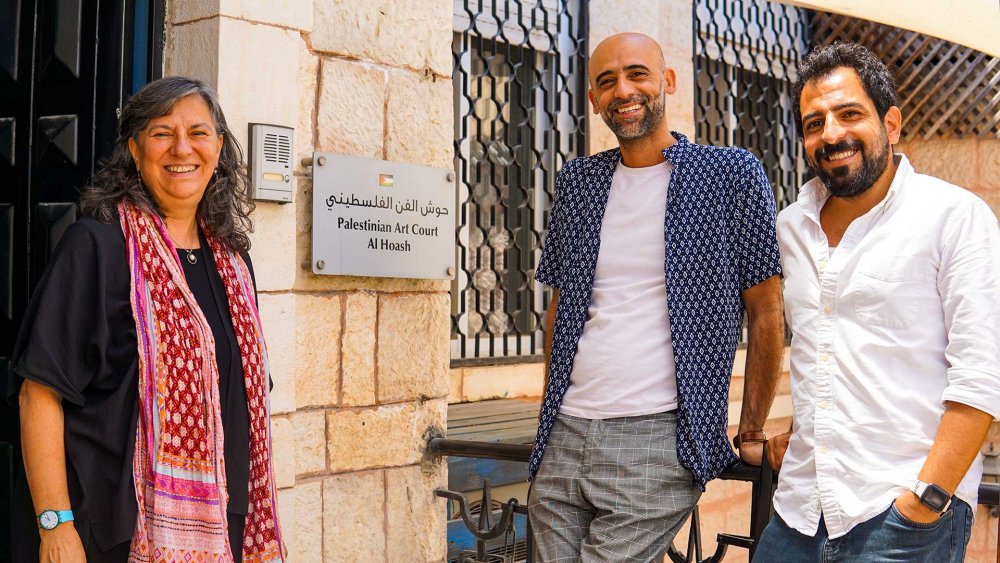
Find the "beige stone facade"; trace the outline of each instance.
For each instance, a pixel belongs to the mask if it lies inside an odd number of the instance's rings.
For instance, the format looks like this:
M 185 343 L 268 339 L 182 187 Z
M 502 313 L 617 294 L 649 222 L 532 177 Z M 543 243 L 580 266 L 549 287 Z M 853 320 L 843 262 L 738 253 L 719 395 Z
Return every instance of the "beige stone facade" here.
M 424 458 L 427 435 L 444 432 L 448 390 L 449 287 L 447 282 L 314 276 L 309 268 L 311 227 L 311 169 L 299 163 L 316 150 L 450 168 L 452 159 L 451 4 L 445 0 L 418 0 L 371 2 L 324 0 L 177 0 L 169 3 L 165 72 L 199 77 L 217 88 L 232 131 L 245 148 L 249 122 L 271 123 L 295 128 L 295 191 L 293 204 L 257 203 L 252 251 L 274 383 L 272 401 L 276 474 L 281 522 L 293 561 L 443 561 L 445 554 L 444 505 L 432 492 L 444 482 L 444 464 Z
M 445 432 L 448 403 L 503 397 L 537 397 L 542 393 L 542 363 L 449 368 L 450 283 L 439 281 L 312 275 L 310 266 L 312 168 L 300 163 L 318 150 L 446 168 L 453 167 L 454 125 L 452 66 L 453 0 L 172 0 L 168 2 L 165 73 L 189 75 L 207 81 L 218 89 L 232 132 L 245 148 L 248 122 L 271 123 L 295 128 L 294 202 L 290 204 L 257 203 L 252 251 L 275 388 L 272 395 L 275 461 L 282 525 L 293 561 L 438 562 L 445 561 L 445 503 L 434 497 L 434 488 L 446 485 L 445 464 L 424 455 L 427 437 Z M 590 0 L 590 47 L 615 32 L 642 31 L 661 41 L 668 64 L 678 72 L 678 91 L 667 101 L 670 127 L 693 137 L 694 121 L 691 2 L 678 0 Z M 971 188 L 1000 213 L 1000 141 L 913 142 L 904 148 L 918 168 Z M 703 501 L 702 528 L 705 544 L 712 547 L 717 532 L 746 533 L 750 488 L 730 483 L 713 483 Z M 788 427 L 790 404 L 786 374 L 767 429 L 780 432 Z M 599 117 L 590 113 L 590 153 L 613 146 L 616 142 Z M 736 360 L 729 418 L 738 420 L 742 358 Z M 985 553 L 992 545 L 983 527 L 991 522 L 981 512 L 974 543 Z M 745 560 L 745 551 L 734 549 L 727 560 Z

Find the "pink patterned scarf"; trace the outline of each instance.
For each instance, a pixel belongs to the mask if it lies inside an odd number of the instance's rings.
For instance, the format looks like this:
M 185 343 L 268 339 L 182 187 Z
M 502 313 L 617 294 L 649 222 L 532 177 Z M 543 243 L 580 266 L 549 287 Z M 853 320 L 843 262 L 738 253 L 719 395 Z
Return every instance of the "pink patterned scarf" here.
M 129 562 L 232 562 L 228 538 L 227 491 L 215 345 L 211 330 L 186 282 L 179 258 L 160 218 L 123 202 L 118 209 L 126 241 L 131 279 L 131 299 L 138 339 L 140 416 L 137 427 L 133 474 L 139 510 L 130 552 Z M 208 236 L 209 246 L 228 298 L 233 327 L 240 350 L 247 395 L 250 426 L 249 504 L 242 547 L 243 559 L 247 563 L 283 561 L 286 553 L 279 530 L 271 453 L 267 358 L 252 281 L 244 260 Z

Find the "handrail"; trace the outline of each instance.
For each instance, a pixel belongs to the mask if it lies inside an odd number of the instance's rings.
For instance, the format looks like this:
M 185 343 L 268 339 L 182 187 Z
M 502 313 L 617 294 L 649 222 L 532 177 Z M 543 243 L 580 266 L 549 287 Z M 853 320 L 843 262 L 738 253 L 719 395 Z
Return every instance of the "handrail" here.
M 700 537 L 695 537 L 698 518 L 697 510 L 693 516 L 694 521 L 687 554 L 681 554 L 672 548 L 668 555 L 673 562 L 696 561 L 716 562 L 721 560 L 729 546 L 747 548 L 752 558 L 757 541 L 773 515 L 773 496 L 777 481 L 777 475 L 766 462 L 760 468 L 737 461 L 721 473 L 717 478 L 723 480 L 734 480 L 752 483 L 750 534 L 746 536 L 724 533 L 718 533 L 716 552 L 707 559 L 701 560 L 701 550 Z M 532 445 L 460 440 L 444 438 L 431 438 L 427 445 L 427 452 L 433 456 L 450 456 L 500 460 L 528 463 L 532 450 Z M 526 511 L 526 506 L 520 506 L 512 499 L 504 505 L 499 523 L 493 524 L 487 516 L 482 515 L 477 526 L 470 525 L 473 519 L 464 496 L 444 489 L 438 489 L 437 495 L 458 502 L 462 521 L 478 541 L 478 555 L 482 556 L 485 540 L 496 537 L 509 526 L 513 513 Z M 1000 505 L 1000 483 L 981 483 L 979 487 L 979 504 L 994 506 Z M 489 506 L 490 491 L 488 483 L 484 483 L 484 502 Z
M 428 452 L 435 456 L 453 456 L 521 462 L 528 463 L 532 449 L 532 445 L 509 444 L 489 442 L 458 440 L 445 438 L 431 438 L 428 443 Z M 735 480 L 749 482 L 755 481 L 760 477 L 761 468 L 748 465 L 741 462 L 737 462 L 722 472 L 718 478 L 725 480 Z M 1000 505 L 1000 483 L 981 483 L 978 490 L 979 504 L 994 506 Z
M 492 442 L 471 441 L 442 438 L 431 438 L 428 443 L 428 453 L 435 456 L 452 456 L 522 462 L 528 463 L 532 449 L 532 445 L 508 444 Z

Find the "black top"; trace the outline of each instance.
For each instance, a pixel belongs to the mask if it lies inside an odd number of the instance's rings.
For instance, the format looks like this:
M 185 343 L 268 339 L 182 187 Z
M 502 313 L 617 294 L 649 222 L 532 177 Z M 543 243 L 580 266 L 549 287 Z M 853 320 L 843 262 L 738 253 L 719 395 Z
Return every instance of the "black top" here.
M 87 216 L 70 226 L 59 243 L 27 309 L 13 353 L 7 398 L 15 402 L 22 380 L 28 378 L 58 391 L 63 397 L 68 488 L 76 526 L 86 545 L 90 533 L 102 551 L 132 539 L 137 511 L 132 471 L 138 405 L 138 358 L 135 325 L 130 299 L 130 275 L 123 232 L 117 221 L 107 225 Z M 186 251 L 179 251 L 187 281 L 214 335 L 220 377 L 219 383 L 230 513 L 246 515 L 248 504 L 249 440 L 248 409 L 241 360 L 233 331 L 226 293 L 203 235 L 202 248 L 194 251 L 198 263 L 188 264 Z M 24 531 L 37 540 L 37 530 Z M 32 506 L 15 508 L 35 512 Z M 251 271 L 249 256 L 242 255 Z

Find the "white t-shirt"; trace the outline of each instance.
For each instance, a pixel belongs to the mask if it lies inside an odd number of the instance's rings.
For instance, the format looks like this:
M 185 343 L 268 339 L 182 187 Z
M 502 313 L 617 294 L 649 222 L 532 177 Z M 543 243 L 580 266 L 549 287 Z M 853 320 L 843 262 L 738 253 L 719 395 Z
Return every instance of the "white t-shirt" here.
M 589 419 L 601 419 L 652 414 L 674 409 L 677 405 L 677 385 L 667 306 L 664 229 L 666 198 L 671 169 L 669 161 L 652 167 L 630 168 L 619 163 L 615 171 L 601 230 L 601 240 L 588 316 L 577 348 L 568 390 L 562 403 L 561 413 Z

